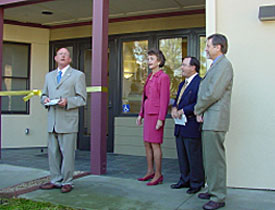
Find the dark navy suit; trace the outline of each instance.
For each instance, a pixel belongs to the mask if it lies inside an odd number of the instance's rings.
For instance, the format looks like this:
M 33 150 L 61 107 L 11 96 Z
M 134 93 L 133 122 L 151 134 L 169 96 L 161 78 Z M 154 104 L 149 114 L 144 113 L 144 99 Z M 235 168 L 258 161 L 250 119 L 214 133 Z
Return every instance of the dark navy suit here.
M 177 151 L 178 155 L 179 166 L 181 174 L 180 180 L 179 182 L 185 185 L 189 185 L 191 189 L 192 188 L 199 188 L 203 186 L 205 178 L 204 173 L 202 157 L 202 150 L 201 139 L 200 124 L 196 121 L 196 117 L 194 114 L 194 107 L 196 103 L 198 91 L 201 79 L 197 74 L 192 80 L 185 90 L 182 96 L 178 105 L 177 104 L 178 99 L 180 91 L 184 84 L 184 81 L 180 83 L 176 99 L 173 107 L 177 107 L 178 110 L 184 109 L 183 110 L 187 118 L 187 122 L 185 126 L 181 125 L 175 125 L 175 130 L 174 134 L 176 138 Z

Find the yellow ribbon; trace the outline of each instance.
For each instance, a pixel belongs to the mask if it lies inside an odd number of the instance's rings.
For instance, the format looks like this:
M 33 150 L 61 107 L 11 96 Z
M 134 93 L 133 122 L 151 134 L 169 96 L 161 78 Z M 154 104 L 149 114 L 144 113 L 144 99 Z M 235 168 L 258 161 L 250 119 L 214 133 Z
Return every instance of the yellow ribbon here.
M 86 90 L 88 92 L 108 92 L 108 88 L 107 87 L 99 86 L 89 86 L 91 87 L 87 87 Z
M 42 92 L 41 90 L 35 89 L 34 90 L 30 90 L 16 91 L 0 91 L 0 96 L 17 96 L 26 95 L 23 99 L 25 102 L 29 100 L 34 96 L 41 96 Z M 89 86 L 91 87 L 87 87 L 86 90 L 88 92 L 108 92 L 108 88 L 107 87 L 99 86 Z
M 16 91 L 0 91 L 0 96 L 17 96 L 26 95 L 23 99 L 25 102 L 29 100 L 29 99 L 35 95 L 40 96 L 41 96 L 41 90 L 38 90 L 34 89 L 36 90 L 32 90 Z

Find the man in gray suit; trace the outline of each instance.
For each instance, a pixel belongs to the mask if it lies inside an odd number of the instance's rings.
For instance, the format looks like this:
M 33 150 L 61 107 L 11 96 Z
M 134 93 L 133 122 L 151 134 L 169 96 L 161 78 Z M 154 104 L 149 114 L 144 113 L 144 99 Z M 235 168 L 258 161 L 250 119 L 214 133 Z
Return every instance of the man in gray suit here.
M 220 208 L 225 206 L 226 188 L 226 169 L 225 150 L 224 145 L 225 135 L 229 128 L 230 108 L 231 97 L 233 78 L 233 71 L 231 63 L 225 56 L 228 47 L 226 36 L 219 34 L 215 34 L 208 37 L 207 40 L 206 52 L 209 59 L 214 60 L 205 76 L 202 80 L 199 89 L 198 96 L 194 111 L 197 117 L 197 121 L 203 123 L 202 130 L 203 157 L 207 183 L 208 183 L 208 188 L 207 192 L 198 194 L 200 199 L 211 199 L 202 208 L 206 210 L 211 210 Z
M 48 110 L 48 149 L 49 165 L 51 177 L 51 182 L 40 186 L 41 189 L 48 189 L 61 188 L 61 192 L 66 193 L 72 190 L 75 155 L 76 141 L 78 129 L 79 113 L 79 107 L 86 105 L 86 92 L 85 75 L 81 71 L 71 68 L 69 64 L 71 63 L 70 52 L 65 48 L 60 48 L 57 52 L 55 59 L 58 65 L 57 69 L 48 73 L 46 76 L 41 98 L 41 102 Z

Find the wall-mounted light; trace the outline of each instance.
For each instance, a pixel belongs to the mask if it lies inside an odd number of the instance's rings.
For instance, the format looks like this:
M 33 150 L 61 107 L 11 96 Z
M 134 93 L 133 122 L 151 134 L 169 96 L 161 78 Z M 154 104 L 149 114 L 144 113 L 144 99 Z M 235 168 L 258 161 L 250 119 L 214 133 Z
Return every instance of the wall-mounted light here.
M 30 129 L 28 128 L 25 129 L 25 133 L 27 136 L 30 132 Z
M 275 20 L 275 5 L 270 5 L 272 6 L 260 6 L 259 9 L 259 20 L 264 21 L 270 21 Z

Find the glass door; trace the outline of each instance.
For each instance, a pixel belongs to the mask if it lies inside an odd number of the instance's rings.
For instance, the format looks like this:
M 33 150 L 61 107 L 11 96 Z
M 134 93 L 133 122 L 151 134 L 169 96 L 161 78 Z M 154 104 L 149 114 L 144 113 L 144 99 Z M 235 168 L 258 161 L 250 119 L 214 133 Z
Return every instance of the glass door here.
M 90 150 L 90 138 L 91 132 L 90 128 L 91 108 L 91 94 L 87 93 L 87 97 L 86 106 L 82 107 L 80 110 L 79 131 L 78 145 L 78 149 L 83 150 Z M 80 57 L 79 55 L 80 61 L 80 68 L 85 74 L 86 82 L 86 86 L 90 86 L 91 84 L 91 71 L 92 59 L 91 61 L 92 55 L 92 51 L 90 46 L 88 45 L 83 45 L 80 49 Z
M 87 93 L 87 101 L 86 106 L 82 107 L 80 110 L 79 128 L 78 149 L 83 150 L 90 150 L 90 136 L 92 135 L 91 130 L 91 116 L 91 104 L 92 106 L 91 97 L 91 93 Z M 91 86 L 91 79 L 92 71 L 91 73 L 92 61 L 92 53 L 91 44 L 87 43 L 84 43 L 79 45 L 79 60 L 80 68 L 85 74 L 86 82 L 86 86 Z M 112 143 L 109 142 L 114 140 L 109 138 L 107 138 L 109 131 L 107 128 L 107 137 L 106 135 L 107 141 L 107 147 L 109 148 Z M 106 107 L 106 111 L 108 114 L 108 111 L 109 107 Z M 112 148 L 107 150 L 109 153 L 112 149 Z M 107 119 L 109 123 L 108 115 Z M 108 124 L 108 128 L 110 127 Z
M 126 41 L 122 42 L 122 108 L 122 112 L 126 114 L 134 114 L 139 112 L 141 102 L 141 98 L 143 89 L 148 73 L 147 62 L 148 40 L 137 40 L 133 41 Z

